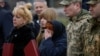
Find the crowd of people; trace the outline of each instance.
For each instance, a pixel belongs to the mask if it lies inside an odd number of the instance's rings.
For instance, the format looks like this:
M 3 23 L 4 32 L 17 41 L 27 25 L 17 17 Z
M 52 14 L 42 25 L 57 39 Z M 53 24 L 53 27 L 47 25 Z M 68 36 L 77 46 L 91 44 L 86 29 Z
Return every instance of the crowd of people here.
M 0 0 L 0 56 L 2 56 L 3 46 L 3 44 L 8 42 L 14 44 L 13 53 L 12 55 L 15 56 L 26 56 L 24 50 L 26 46 L 29 42 L 29 41 L 33 39 L 36 40 L 37 47 L 39 52 L 37 53 L 41 56 L 100 56 L 100 0 L 91 0 L 84 3 L 89 5 L 89 11 L 82 8 L 82 0 L 62 0 L 62 1 L 58 3 L 63 6 L 64 12 L 67 19 L 68 17 L 69 21 L 68 25 L 65 26 L 60 22 L 56 20 L 58 17 L 56 11 L 55 12 L 54 8 L 50 8 L 47 6 L 47 2 L 44 0 L 37 0 L 32 3 L 27 3 L 23 1 L 17 2 L 16 5 L 12 11 L 10 10 L 9 6 L 7 6 L 4 0 Z M 33 8 L 32 10 L 32 6 L 33 4 Z M 31 12 L 34 11 L 33 13 Z

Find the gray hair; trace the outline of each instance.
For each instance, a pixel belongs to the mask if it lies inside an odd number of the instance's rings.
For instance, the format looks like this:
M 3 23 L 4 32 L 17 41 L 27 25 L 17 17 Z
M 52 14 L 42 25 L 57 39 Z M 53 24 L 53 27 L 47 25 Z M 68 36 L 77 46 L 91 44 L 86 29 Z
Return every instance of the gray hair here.
M 33 5 L 35 5 L 35 2 L 40 2 L 45 4 L 46 6 L 47 4 L 48 3 L 44 0 L 38 0 L 40 1 L 37 0 L 33 2 Z
M 18 1 L 16 4 L 16 6 L 21 5 L 25 5 L 27 3 L 23 1 Z

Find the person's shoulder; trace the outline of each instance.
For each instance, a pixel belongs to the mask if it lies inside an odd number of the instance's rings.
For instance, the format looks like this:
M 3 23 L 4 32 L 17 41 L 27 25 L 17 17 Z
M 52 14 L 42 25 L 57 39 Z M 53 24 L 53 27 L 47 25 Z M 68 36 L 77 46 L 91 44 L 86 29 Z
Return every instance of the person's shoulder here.
M 89 21 L 90 20 L 92 19 L 92 16 L 88 14 L 85 15 L 84 14 L 81 18 L 83 19 L 80 21 L 80 24 L 85 25 L 89 25 L 90 24 Z
M 82 16 L 81 14 L 80 18 L 84 19 L 81 21 L 88 22 L 88 20 L 92 19 L 92 17 L 89 12 L 90 11 L 84 10 L 83 9 Z
M 92 18 L 92 16 L 88 14 L 84 15 L 80 18 L 82 18 L 84 19 L 83 22 L 84 20 L 88 22 L 88 20 L 91 20 Z
M 28 23 L 26 26 L 26 28 L 31 30 L 33 32 L 37 29 L 34 24 L 34 22 L 30 22 L 32 23 Z
M 53 20 L 52 23 L 54 26 L 63 27 L 65 26 L 60 22 L 56 20 Z
M 0 12 L 6 13 L 7 11 L 8 10 L 2 9 L 0 9 Z
M 1 9 L 0 12 L 1 13 L 5 15 L 10 14 L 12 14 L 10 10 Z
M 0 9 L 0 18 L 4 18 L 8 16 L 5 15 L 9 14 L 9 12 L 3 9 Z
M 87 19 L 91 19 L 92 17 L 89 12 L 90 11 L 88 11 L 84 9 L 82 9 L 81 17 Z

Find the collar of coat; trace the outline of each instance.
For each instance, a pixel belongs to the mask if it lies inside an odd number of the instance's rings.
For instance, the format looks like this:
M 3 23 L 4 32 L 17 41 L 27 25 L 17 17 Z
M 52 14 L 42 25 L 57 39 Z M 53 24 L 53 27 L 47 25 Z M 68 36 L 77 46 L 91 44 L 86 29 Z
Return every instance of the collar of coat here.
M 82 9 L 81 10 L 76 16 L 72 17 L 70 17 L 70 21 L 78 22 L 79 21 L 86 18 L 81 18 L 85 15 L 88 15 L 90 13 L 86 10 Z

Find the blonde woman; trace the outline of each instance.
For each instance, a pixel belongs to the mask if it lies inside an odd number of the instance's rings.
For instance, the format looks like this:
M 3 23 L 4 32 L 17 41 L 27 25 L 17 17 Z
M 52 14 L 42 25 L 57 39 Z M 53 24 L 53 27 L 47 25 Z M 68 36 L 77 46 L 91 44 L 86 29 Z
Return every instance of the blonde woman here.
M 40 56 L 66 56 L 66 52 L 67 42 L 66 37 L 66 33 L 64 25 L 54 19 L 56 19 L 56 12 L 53 10 L 55 9 L 49 8 L 45 10 L 40 14 L 40 25 L 44 32 L 41 33 L 43 34 L 42 37 L 41 36 L 39 40 L 42 40 L 39 42 L 39 46 Z
M 35 36 L 34 35 L 35 31 L 34 33 L 34 26 L 32 20 L 32 15 L 30 11 L 29 12 L 29 7 L 30 9 L 31 5 L 29 2 L 28 4 L 22 5 L 19 6 L 14 8 L 13 13 L 14 17 L 13 15 L 13 22 L 14 28 L 11 33 L 9 37 L 11 38 L 9 39 L 13 42 L 11 43 L 14 43 L 14 51 L 13 56 L 25 56 L 24 49 L 24 48 L 32 38 L 33 40 Z

